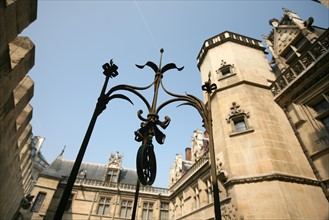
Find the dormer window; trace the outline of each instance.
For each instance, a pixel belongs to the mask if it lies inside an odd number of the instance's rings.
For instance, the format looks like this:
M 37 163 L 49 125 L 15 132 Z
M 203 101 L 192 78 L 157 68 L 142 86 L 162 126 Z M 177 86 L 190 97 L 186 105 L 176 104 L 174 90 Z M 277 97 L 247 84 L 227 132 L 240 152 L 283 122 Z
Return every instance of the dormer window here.
M 78 178 L 86 179 L 87 177 L 87 170 L 83 169 L 81 169 L 78 174 Z
M 111 169 L 109 169 L 107 173 L 107 180 L 109 180 L 111 182 L 117 182 L 118 180 L 119 170 Z
M 234 70 L 233 72 L 234 68 L 234 65 L 228 64 L 223 60 L 222 59 L 221 64 L 220 68 L 215 72 L 218 74 L 219 79 L 228 77 L 229 76 L 235 75 Z

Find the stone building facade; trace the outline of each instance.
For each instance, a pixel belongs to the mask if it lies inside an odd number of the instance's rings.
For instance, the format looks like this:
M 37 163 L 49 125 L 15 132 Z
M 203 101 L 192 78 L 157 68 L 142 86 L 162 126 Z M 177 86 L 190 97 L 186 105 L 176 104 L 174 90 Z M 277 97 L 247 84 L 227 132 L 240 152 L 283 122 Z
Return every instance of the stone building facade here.
M 136 170 L 123 168 L 122 163 L 123 157 L 118 153 L 110 155 L 108 164 L 81 163 L 80 170 L 72 191 L 72 195 L 69 200 L 62 219 L 130 219 L 132 213 L 137 180 L 137 175 Z M 35 196 L 30 213 L 27 213 L 26 218 L 30 219 L 52 219 L 56 211 L 59 201 L 64 189 L 66 182 L 75 161 L 62 160 L 62 155 L 61 153 L 50 166 L 40 174 L 39 178 L 31 194 Z M 168 189 L 160 188 L 149 186 L 141 186 L 136 213 L 136 219 L 169 219 L 169 193 Z
M 313 25 L 313 18 L 303 20 L 295 13 L 287 9 L 283 9 L 284 15 L 281 20 L 271 19 L 270 24 L 274 27 L 269 35 L 263 37 L 272 56 L 272 61 L 268 66 L 265 49 L 260 41 L 231 32 L 224 32 L 205 41 L 198 57 L 198 66 L 201 72 L 202 82 L 206 82 L 211 71 L 211 80 L 218 86 L 210 101 L 213 112 L 214 133 L 217 171 L 220 194 L 222 219 L 329 219 L 328 195 L 329 154 L 329 128 L 328 124 L 329 108 L 329 61 L 329 30 Z M 176 158 L 170 178 L 170 219 L 214 219 L 208 152 L 198 160 L 193 160 L 190 170 L 174 169 L 185 166 L 180 154 Z
M 18 36 L 23 30 L 36 19 L 37 13 L 37 0 L 1 0 L 0 3 L 0 181 L 0 213 L 1 219 L 11 219 L 16 211 L 19 209 L 21 200 L 28 194 L 31 189 L 32 183 L 31 179 L 32 167 L 32 162 L 30 152 L 31 134 L 32 128 L 30 122 L 32 115 L 32 108 L 29 102 L 33 96 L 33 81 L 27 74 L 34 64 L 35 50 L 34 45 L 30 39 L 26 37 Z
M 323 144 L 328 137 L 328 128 L 326 120 L 328 101 L 326 94 L 328 90 L 328 48 L 328 30 L 317 27 L 312 25 L 313 19 L 302 20 L 293 12 L 287 9 L 283 9 L 284 17 L 280 20 L 272 19 L 273 31 L 266 38 L 275 63 L 273 67 L 276 71 L 269 65 L 265 55 L 265 49 L 259 40 L 254 39 L 230 32 L 224 32 L 205 41 L 198 57 L 198 64 L 203 82 L 208 81 L 208 73 L 211 72 L 211 80 L 217 84 L 217 89 L 212 96 L 211 100 L 206 100 L 212 104 L 215 149 L 219 170 L 219 183 L 221 190 L 220 196 L 223 201 L 222 212 L 227 212 L 228 207 L 233 210 L 228 211 L 243 219 L 268 219 L 272 218 L 283 219 L 328 219 L 328 195 L 327 190 L 328 160 L 327 153 L 329 144 Z M 300 121 L 295 117 L 303 110 L 296 111 L 300 104 L 309 109 L 322 101 L 321 96 L 325 100 L 320 112 L 321 116 L 305 117 L 304 121 Z M 187 214 L 180 219 L 193 219 L 198 217 L 196 212 L 193 216 Z M 182 186 L 183 201 L 186 200 Z M 225 171 L 226 176 L 220 174 L 221 170 Z M 196 186 L 201 187 L 200 178 Z M 317 110 L 308 110 L 315 114 Z M 309 126 L 310 122 L 317 125 Z

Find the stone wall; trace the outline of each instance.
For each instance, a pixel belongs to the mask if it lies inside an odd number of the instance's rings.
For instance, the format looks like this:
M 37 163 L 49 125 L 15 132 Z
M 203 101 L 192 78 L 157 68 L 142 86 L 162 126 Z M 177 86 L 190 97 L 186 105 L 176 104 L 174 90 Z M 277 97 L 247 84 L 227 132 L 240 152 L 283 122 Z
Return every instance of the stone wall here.
M 32 128 L 29 123 L 32 117 L 32 108 L 29 103 L 30 100 L 33 96 L 33 81 L 27 74 L 34 64 L 34 45 L 29 38 L 18 36 L 28 25 L 36 19 L 37 5 L 37 0 L 19 0 L 15 1 L 11 0 L 0 0 L 0 66 L 0 180 L 0 195 L 1 199 L 0 210 L 0 216 L 4 219 L 11 219 L 16 211 L 18 210 L 20 201 L 31 189 L 31 177 L 32 163 L 30 153 L 30 139 Z

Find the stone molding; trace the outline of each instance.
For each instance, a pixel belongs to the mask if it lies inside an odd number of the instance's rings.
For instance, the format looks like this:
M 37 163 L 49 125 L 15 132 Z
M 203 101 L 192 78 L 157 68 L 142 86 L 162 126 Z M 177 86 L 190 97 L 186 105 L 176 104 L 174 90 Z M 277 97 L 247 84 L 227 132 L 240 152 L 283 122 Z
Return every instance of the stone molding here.
M 318 186 L 320 185 L 320 182 L 316 180 L 307 178 L 304 178 L 296 176 L 278 173 L 275 173 L 267 175 L 241 178 L 233 178 L 224 183 L 225 187 L 231 186 L 239 184 L 244 184 L 261 182 L 268 181 L 277 181 L 286 182 L 309 185 Z

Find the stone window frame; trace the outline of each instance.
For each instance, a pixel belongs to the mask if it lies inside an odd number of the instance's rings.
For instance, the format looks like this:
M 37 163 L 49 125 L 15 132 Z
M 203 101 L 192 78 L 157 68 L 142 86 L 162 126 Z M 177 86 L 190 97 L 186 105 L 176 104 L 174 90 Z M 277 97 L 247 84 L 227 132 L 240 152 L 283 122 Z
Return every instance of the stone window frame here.
M 160 202 L 160 219 L 163 219 L 164 220 L 169 218 L 169 202 Z
M 122 199 L 120 203 L 120 218 L 131 218 L 133 207 L 133 200 L 131 199 Z M 125 206 L 124 204 L 123 206 L 123 202 L 126 202 Z M 130 215 L 128 211 L 129 210 L 130 207 Z M 124 211 L 124 215 L 123 213 L 122 211 Z
M 118 182 L 120 171 L 119 169 L 109 168 L 106 175 L 107 175 L 107 180 L 109 180 L 109 181 L 114 183 Z
M 200 194 L 201 190 L 198 185 L 197 183 L 196 186 L 195 184 L 192 188 L 193 192 L 193 204 L 194 202 L 193 210 L 198 210 L 201 206 Z
M 214 202 L 213 193 L 213 191 L 211 178 L 210 176 L 205 179 L 203 181 L 206 187 L 205 192 L 206 190 L 207 198 L 207 204 L 210 204 Z
M 229 136 L 231 137 L 242 134 L 249 133 L 254 131 L 254 129 L 252 129 L 249 122 L 250 114 L 249 112 L 245 112 L 245 110 L 240 109 L 240 104 L 239 106 L 236 102 L 232 102 L 232 106 L 230 108 L 230 113 L 226 119 L 227 123 L 231 125 L 230 131 L 230 135 Z M 244 122 L 245 127 L 246 129 L 242 131 L 238 131 L 236 130 L 236 126 L 237 122 Z
M 313 109 L 312 117 L 319 123 L 321 123 L 320 127 L 322 127 L 328 134 L 329 132 L 329 127 L 325 126 L 328 124 L 326 123 L 329 117 L 329 110 L 328 106 L 329 100 L 329 91 L 325 91 L 327 92 L 322 93 L 315 98 L 311 103 L 307 104 L 309 106 Z
M 154 214 L 155 206 L 154 208 L 155 203 L 152 201 L 144 201 L 142 207 L 142 219 L 145 220 L 150 220 L 154 218 Z M 146 209 L 146 216 L 145 216 L 144 212 Z M 147 203 L 147 207 L 146 205 Z
M 32 212 L 39 213 L 40 210 L 42 206 L 43 202 L 44 202 L 47 195 L 47 193 L 43 191 L 39 191 L 34 201 L 30 211 Z
M 216 71 L 216 72 L 218 75 L 218 80 L 226 79 L 226 78 L 236 75 L 234 64 L 227 64 L 227 62 L 223 60 L 221 60 L 221 64 L 219 68 Z
M 110 206 L 111 208 L 110 204 L 112 199 L 110 196 L 100 195 L 98 200 L 95 212 L 96 212 L 96 215 L 105 216 L 109 216 L 110 212 Z M 105 207 L 108 207 L 108 211 L 106 214 L 105 211 Z M 102 205 L 102 210 L 100 210 L 100 208 Z M 104 201 L 101 200 L 104 199 Z

